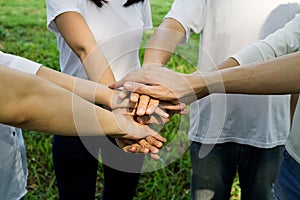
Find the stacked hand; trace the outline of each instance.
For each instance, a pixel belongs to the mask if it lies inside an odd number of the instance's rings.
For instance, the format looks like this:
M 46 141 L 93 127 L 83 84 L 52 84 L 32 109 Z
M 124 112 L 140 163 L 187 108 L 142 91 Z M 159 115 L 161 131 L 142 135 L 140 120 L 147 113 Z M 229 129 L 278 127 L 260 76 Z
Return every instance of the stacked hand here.
M 180 103 L 176 100 L 170 101 L 161 101 L 155 98 L 149 96 L 145 94 L 141 94 L 124 90 L 123 91 L 113 90 L 113 96 L 112 101 L 110 106 L 114 113 L 125 115 L 132 121 L 137 122 L 142 125 L 155 125 L 162 126 L 169 121 L 171 116 L 176 113 L 183 114 L 188 114 L 188 110 L 185 109 L 186 105 L 184 103 Z M 160 158 L 158 154 L 159 150 L 162 146 L 166 139 L 159 135 L 160 134 L 156 134 L 142 139 L 132 139 L 118 138 L 116 139 L 118 146 L 127 152 L 138 153 L 150 154 L 153 159 L 158 159 Z
M 127 115 L 129 119 L 142 125 L 153 125 L 162 126 L 169 121 L 171 116 L 175 113 L 188 113 L 185 107 L 186 105 L 182 103 L 175 103 L 164 101 L 160 101 L 156 99 L 150 97 L 146 95 L 140 95 L 136 93 L 132 93 L 126 92 L 126 93 L 118 91 L 114 91 L 115 95 L 114 101 L 112 105 L 113 112 L 118 114 Z M 153 159 L 160 159 L 158 154 L 160 149 L 167 140 L 158 134 L 156 134 L 142 139 L 134 139 L 116 138 L 117 143 L 120 148 L 127 152 L 138 153 L 150 154 Z

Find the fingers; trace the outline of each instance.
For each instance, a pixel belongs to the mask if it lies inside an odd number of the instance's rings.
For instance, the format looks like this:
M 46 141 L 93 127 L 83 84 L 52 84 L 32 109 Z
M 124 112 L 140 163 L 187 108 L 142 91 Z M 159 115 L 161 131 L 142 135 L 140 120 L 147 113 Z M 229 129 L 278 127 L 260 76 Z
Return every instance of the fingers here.
M 123 99 L 118 98 L 116 99 L 117 100 L 113 99 L 111 105 L 111 109 L 116 110 L 114 109 L 123 108 L 136 108 L 138 104 L 129 100 L 130 99 L 126 98 Z
M 184 103 L 180 103 L 176 102 L 176 103 L 164 101 L 160 101 L 160 107 L 168 110 L 184 110 L 186 108 L 186 104 Z
M 132 92 L 130 95 L 130 101 L 137 103 L 139 100 L 139 94 L 137 93 Z
M 154 112 L 156 114 L 164 118 L 168 118 L 169 116 L 169 114 L 164 111 L 166 110 L 164 110 L 159 107 L 157 107 Z
M 125 89 L 124 88 L 121 92 L 120 90 L 119 97 L 121 99 L 125 99 L 128 95 L 130 92 Z
M 147 115 L 151 115 L 155 111 L 159 104 L 159 100 L 151 98 L 148 104 L 146 112 Z
M 144 115 L 146 112 L 148 106 L 149 100 L 150 102 L 150 97 L 146 95 L 140 95 L 140 99 L 137 107 L 137 115 L 140 116 Z
M 169 122 L 169 118 L 164 118 L 158 115 L 154 114 L 150 116 L 148 115 L 140 116 L 136 117 L 136 121 L 141 124 L 144 125 L 154 124 L 155 125 L 162 126 L 166 123 Z
M 165 143 L 167 140 L 165 138 L 158 134 L 155 135 L 146 137 L 146 141 L 150 144 L 155 146 L 159 148 L 163 147 L 162 146 L 162 143 Z
M 164 100 L 176 100 L 173 93 L 171 92 L 165 87 L 158 85 L 146 85 L 141 83 L 133 82 L 127 82 L 124 84 L 124 88 L 128 91 L 146 95 L 150 96 L 157 99 Z
M 155 160 L 160 160 L 160 156 L 157 154 L 150 154 L 151 158 Z
M 159 151 L 160 150 L 156 147 L 150 144 L 147 140 L 143 139 L 139 141 L 139 143 L 141 146 L 142 147 L 150 150 L 151 153 L 157 154 Z
M 126 81 L 127 80 L 120 80 L 120 81 L 113 83 L 109 85 L 109 88 L 114 89 L 122 87 Z

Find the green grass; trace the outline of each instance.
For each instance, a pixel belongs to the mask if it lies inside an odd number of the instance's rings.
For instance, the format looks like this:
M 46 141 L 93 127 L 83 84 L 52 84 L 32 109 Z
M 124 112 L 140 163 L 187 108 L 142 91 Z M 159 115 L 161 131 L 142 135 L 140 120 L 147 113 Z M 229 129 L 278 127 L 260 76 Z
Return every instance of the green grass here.
M 56 37 L 46 29 L 46 16 L 45 1 L 39 0 L 0 0 L 1 13 L 0 14 L 0 49 L 5 52 L 15 54 L 41 63 L 54 69 L 58 69 L 59 64 L 58 57 L 58 52 L 56 48 Z M 137 196 L 135 200 L 151 199 L 158 200 L 175 200 L 190 199 L 189 183 L 190 179 L 190 162 L 188 150 L 183 149 L 179 152 L 180 146 L 187 143 L 187 139 L 188 117 L 181 118 L 178 116 L 174 116 L 171 122 L 164 127 L 161 132 L 179 148 L 165 148 L 163 155 L 166 159 L 170 159 L 180 153 L 180 157 L 166 167 L 152 172 L 142 173 L 137 190 Z M 31 200 L 40 199 L 57 199 L 57 189 L 55 185 L 55 177 L 53 168 L 51 151 L 52 141 L 52 136 L 34 131 L 28 131 L 24 130 L 24 135 L 26 146 L 29 172 L 28 183 L 28 192 L 27 199 Z M 185 46 L 179 47 L 167 66 L 175 70 L 184 73 L 189 73 L 194 72 L 197 61 L 199 36 L 193 35 L 189 43 Z M 154 26 L 158 26 L 165 15 L 171 6 L 172 0 L 151 0 Z M 97 199 L 100 199 L 103 186 L 103 177 L 102 168 L 99 166 L 97 182 Z M 232 192 L 232 200 L 239 199 L 239 189 L 238 182 L 236 179 Z M 172 140 L 172 138 L 178 137 L 180 135 L 176 140 Z M 154 161 L 148 160 L 152 165 Z M 143 51 L 141 51 L 141 56 L 143 55 Z

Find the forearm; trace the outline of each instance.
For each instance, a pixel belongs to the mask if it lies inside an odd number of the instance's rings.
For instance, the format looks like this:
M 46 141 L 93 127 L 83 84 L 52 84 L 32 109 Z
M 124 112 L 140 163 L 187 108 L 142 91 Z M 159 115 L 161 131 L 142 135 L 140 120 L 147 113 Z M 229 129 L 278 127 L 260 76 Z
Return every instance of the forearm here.
M 225 61 L 221 63 L 217 66 L 217 70 L 225 69 L 228 68 L 235 67 L 240 65 L 237 60 L 234 60 L 236 59 L 229 57 L 231 58 L 226 59 Z
M 58 16 L 55 20 L 55 22 L 60 32 L 65 40 L 75 53 L 80 59 L 85 69 L 90 80 L 103 84 L 107 85 L 115 81 L 114 76 L 108 62 L 105 57 L 97 43 L 94 36 L 83 17 L 77 12 L 67 12 Z
M 115 82 L 115 78 L 108 62 L 107 61 L 100 48 L 96 46 L 87 56 L 81 60 L 90 80 L 104 85 L 108 85 L 114 82 Z
M 300 52 L 297 52 L 279 57 L 268 61 L 250 64 L 240 67 L 236 67 L 203 74 L 202 75 L 198 73 L 188 78 L 197 94 L 198 98 L 207 95 L 208 91 L 211 93 L 224 93 L 224 86 L 227 93 L 258 94 L 281 94 L 296 93 L 300 92 Z
M 110 123 L 113 118 L 112 113 L 96 106 L 84 100 L 62 88 L 50 82 L 35 76 L 0 67 L 1 84 L 0 85 L 3 94 L 0 99 L 0 121 L 3 123 L 22 128 L 41 131 L 51 133 L 67 135 L 97 135 L 122 133 L 115 123 Z M 108 123 L 111 127 L 106 127 Z M 10 82 L 13 78 L 14 82 Z
M 101 104 L 106 106 L 111 107 L 112 95 L 113 91 L 106 86 L 90 81 L 74 77 L 51 69 L 47 67 L 42 66 L 38 71 L 36 75 L 37 75 L 50 81 L 68 90 L 68 91 L 72 92 L 85 99 L 93 103 Z
M 179 43 L 185 35 L 185 31 L 181 24 L 177 21 L 176 20 L 171 18 L 166 18 L 161 24 L 154 32 L 149 41 L 146 48 L 144 56 L 144 61 L 143 65 L 147 65 L 152 64 L 159 65 L 159 66 L 167 64 L 170 59 L 172 56 L 175 49 Z

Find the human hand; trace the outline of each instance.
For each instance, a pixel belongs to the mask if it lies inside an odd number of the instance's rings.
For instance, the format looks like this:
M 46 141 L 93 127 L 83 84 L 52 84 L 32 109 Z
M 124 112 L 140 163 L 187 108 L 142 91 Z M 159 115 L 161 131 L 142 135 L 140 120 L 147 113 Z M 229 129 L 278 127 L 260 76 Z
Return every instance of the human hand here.
M 110 131 L 110 136 L 117 138 L 135 139 L 139 139 L 144 138 L 148 136 L 152 136 L 161 141 L 165 140 L 165 139 L 147 125 L 149 124 L 164 125 L 170 119 L 166 118 L 163 118 L 156 115 L 148 116 L 141 116 L 141 119 L 135 119 L 134 114 L 135 113 L 134 109 L 127 109 L 123 108 L 125 109 L 116 109 L 112 111 L 114 116 L 115 122 L 114 126 L 117 125 L 118 129 L 114 131 Z M 115 133 L 117 134 L 112 134 Z
M 155 99 L 146 95 L 140 95 L 137 93 L 135 93 L 127 91 L 121 91 L 123 92 L 119 93 L 119 98 L 122 99 L 126 98 L 130 95 L 130 101 L 136 103 L 136 115 L 140 116 L 153 114 L 154 112 L 159 115 L 163 117 L 168 117 L 165 113 L 169 114 L 169 117 L 176 113 L 181 114 L 189 114 L 189 112 L 186 108 L 186 104 L 175 101 L 167 102 L 169 101 L 160 101 L 157 99 Z
M 197 99 L 195 92 L 188 78 L 188 75 L 178 73 L 164 67 L 150 66 L 143 66 L 145 67 L 136 70 L 127 74 L 124 78 L 119 81 L 115 83 L 110 85 L 111 88 L 118 88 L 123 86 L 128 91 L 141 94 L 145 94 L 154 98 L 162 100 L 171 101 L 175 100 L 186 103 L 189 103 Z
M 163 144 L 167 140 L 161 141 L 152 136 L 148 136 L 148 137 L 141 139 L 137 140 L 119 139 L 117 137 L 116 141 L 117 145 L 121 148 L 126 152 L 137 153 L 141 153 L 148 154 L 150 155 L 152 159 L 159 160 L 160 158 L 159 154 L 158 156 L 159 150 Z
M 180 105 L 171 105 L 165 104 L 160 108 L 158 108 L 159 102 L 159 100 L 150 97 L 146 95 L 140 95 L 136 93 L 127 93 L 128 95 L 123 96 L 124 92 L 117 90 L 111 90 L 111 100 L 108 104 L 111 109 L 114 110 L 121 108 L 125 108 L 132 109 L 132 111 L 136 111 L 135 114 L 139 116 L 145 115 L 145 114 L 149 115 L 154 113 L 164 118 L 168 118 L 169 114 L 164 110 L 162 108 L 167 108 L 171 110 L 178 110 L 186 106 L 182 104 Z M 122 96 L 122 98 L 119 97 Z
M 168 117 L 162 117 L 161 115 L 154 113 L 150 115 L 137 116 L 136 113 L 136 109 L 128 108 L 120 108 L 113 110 L 114 113 L 123 114 L 121 115 L 126 115 L 130 116 L 131 119 L 141 124 L 142 125 L 150 125 L 164 126 L 165 123 L 169 122 L 169 115 L 168 113 Z

